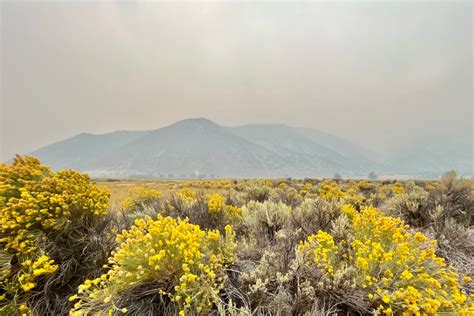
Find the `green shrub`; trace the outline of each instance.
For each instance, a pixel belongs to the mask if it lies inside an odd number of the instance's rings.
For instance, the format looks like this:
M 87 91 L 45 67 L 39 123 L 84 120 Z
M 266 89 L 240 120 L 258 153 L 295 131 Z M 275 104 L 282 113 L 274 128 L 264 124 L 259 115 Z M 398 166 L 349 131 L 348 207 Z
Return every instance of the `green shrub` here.
M 244 188 L 244 192 L 248 193 L 247 194 L 247 200 L 250 201 L 263 202 L 269 199 L 271 195 L 272 189 L 272 188 L 265 184 L 260 181 L 252 181 L 254 182 L 247 183 L 247 184 Z
M 277 203 L 267 201 L 262 203 L 253 201 L 248 202 L 242 209 L 243 216 L 242 223 L 248 233 L 256 242 L 259 247 L 264 247 L 274 243 L 276 233 L 289 224 L 290 215 L 291 209 L 281 202 Z
M 291 211 L 290 218 L 293 228 L 302 230 L 305 236 L 308 236 L 315 233 L 320 230 L 328 230 L 331 228 L 332 222 L 338 218 L 341 214 L 340 210 L 343 204 L 341 200 L 334 199 L 328 200 L 317 197 L 314 199 L 306 199 L 297 207 Z

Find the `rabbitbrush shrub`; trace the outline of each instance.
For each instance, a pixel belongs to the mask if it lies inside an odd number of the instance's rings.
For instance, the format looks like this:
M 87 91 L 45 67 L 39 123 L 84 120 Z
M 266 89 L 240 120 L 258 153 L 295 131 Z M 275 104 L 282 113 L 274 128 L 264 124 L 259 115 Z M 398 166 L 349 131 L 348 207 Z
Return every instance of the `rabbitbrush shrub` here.
M 393 314 L 416 315 L 421 313 L 432 315 L 443 312 L 448 314 L 471 315 L 474 307 L 468 296 L 461 290 L 457 274 L 445 264 L 445 260 L 436 256 L 436 241 L 431 241 L 421 233 L 410 233 L 400 219 L 384 216 L 373 207 L 364 207 L 360 213 L 350 206 L 344 206 L 343 211 L 351 222 L 350 228 L 353 236 L 350 240 L 337 240 L 330 233 L 322 231 L 308 237 L 298 248 L 299 255 L 305 258 L 306 268 L 317 274 L 314 282 L 316 291 L 323 295 L 337 297 L 340 302 L 355 310 L 364 309 L 368 312 L 374 310 L 389 315 Z M 346 279 L 348 275 L 352 278 L 351 283 L 341 286 L 341 280 Z
M 121 203 L 120 207 L 122 211 L 127 214 L 134 212 L 142 212 L 149 208 L 153 208 L 158 209 L 161 207 L 162 193 L 157 190 L 145 187 L 139 187 L 131 190 L 128 195 Z
M 174 194 L 165 204 L 163 208 L 158 212 L 165 216 L 170 216 L 174 218 L 179 218 L 183 219 L 188 218 L 190 223 L 199 225 L 202 229 L 218 229 L 223 233 L 225 225 L 231 225 L 236 228 L 239 226 L 242 218 L 242 211 L 240 207 L 234 205 L 229 200 L 219 193 L 204 194 L 201 192 L 197 192 L 186 188 Z
M 434 184 L 429 192 L 411 182 L 406 193 L 395 196 L 386 202 L 386 213 L 400 217 L 412 226 L 421 230 L 426 234 L 435 238 L 438 242 L 437 254 L 446 259 L 449 264 L 455 266 L 458 271 L 466 275 L 474 275 L 474 228 L 473 224 L 474 210 L 474 181 L 457 177 L 456 172 L 447 172 L 440 180 Z M 474 292 L 474 281 L 462 285 L 466 289 Z
M 93 280 L 86 280 L 79 288 L 78 294 L 71 297 L 71 301 L 76 301 L 72 314 L 77 315 L 104 314 L 108 313 L 127 312 L 138 315 L 153 314 L 202 313 L 208 313 L 220 299 L 219 294 L 226 276 L 225 269 L 234 259 L 235 246 L 233 229 L 228 225 L 225 229 L 225 237 L 218 231 L 202 231 L 199 226 L 191 224 L 186 220 L 175 219 L 158 215 L 157 220 L 149 218 L 136 220 L 134 226 L 128 231 L 124 231 L 116 238 L 119 245 L 109 260 L 110 268 L 107 273 Z
M 108 192 L 92 183 L 87 175 L 83 175 L 70 170 L 65 170 L 55 173 L 43 166 L 36 158 L 16 156 L 11 164 L 0 164 L 0 314 L 14 315 L 20 313 L 51 314 L 66 313 L 70 307 L 65 298 L 83 279 L 88 274 L 97 272 L 107 248 L 106 237 L 95 238 L 102 235 L 108 221 L 104 218 L 108 212 Z

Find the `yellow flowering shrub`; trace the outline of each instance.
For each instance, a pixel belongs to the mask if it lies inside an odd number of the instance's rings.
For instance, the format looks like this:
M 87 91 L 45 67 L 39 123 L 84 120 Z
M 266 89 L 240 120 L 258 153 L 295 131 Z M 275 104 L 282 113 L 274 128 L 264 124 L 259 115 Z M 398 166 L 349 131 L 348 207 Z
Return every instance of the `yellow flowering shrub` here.
M 178 194 L 179 196 L 188 201 L 191 203 L 191 202 L 195 201 L 197 196 L 195 191 L 192 190 L 188 188 L 183 188 Z
M 393 193 L 394 194 L 396 195 L 405 193 L 405 188 L 399 184 L 396 184 L 392 186 L 391 189 Z
M 307 197 L 308 193 L 312 193 L 313 185 L 311 182 L 308 182 L 304 184 L 300 190 L 299 193 L 302 197 Z
M 68 224 L 69 218 L 74 217 L 81 217 L 85 214 L 98 215 L 108 213 L 108 191 L 100 188 L 91 183 L 88 176 L 71 170 L 65 170 L 54 173 L 47 168 L 40 165 L 39 161 L 34 158 L 17 156 L 14 160 L 12 165 L 4 164 L 0 165 L 0 195 L 2 199 L 0 214 L 0 245 L 6 249 L 23 254 L 28 254 L 34 252 L 39 238 L 44 238 L 43 234 L 38 235 L 38 231 L 45 233 L 49 231 L 59 230 L 63 226 Z
M 241 208 L 233 204 L 235 202 L 231 196 L 225 197 L 218 193 L 214 193 L 204 194 L 204 192 L 196 192 L 188 188 L 184 188 L 174 194 L 162 204 L 163 206 L 156 212 L 165 216 L 169 216 L 175 218 L 188 219 L 190 223 L 198 225 L 204 229 L 218 229 L 224 233 L 224 227 L 229 224 L 236 228 L 240 225 L 242 214 Z
M 211 214 L 215 214 L 215 215 L 224 217 L 224 221 L 227 223 L 234 223 L 240 219 L 242 215 L 242 211 L 239 207 L 232 205 L 226 204 L 226 199 L 222 195 L 217 193 L 207 195 L 207 199 L 208 211 Z
M 320 186 L 319 191 L 318 189 L 318 194 L 321 198 L 329 200 L 338 199 L 343 200 L 347 203 L 359 206 L 364 204 L 366 202 L 366 198 L 362 195 L 358 194 L 357 187 L 352 187 L 345 189 L 341 188 L 335 181 L 324 181 Z
M 21 263 L 22 267 L 21 273 L 18 279 L 22 289 L 26 292 L 30 290 L 36 286 L 35 279 L 40 276 L 49 274 L 54 272 L 57 270 L 58 266 L 54 264 L 54 260 L 51 260 L 47 255 L 41 255 L 40 257 L 33 261 L 29 259 L 26 260 Z
M 22 302 L 37 285 L 37 280 L 53 273 L 58 269 L 59 262 L 55 262 L 45 248 L 45 244 L 59 236 L 64 230 L 76 223 L 81 223 L 88 218 L 108 213 L 108 191 L 100 188 L 91 182 L 88 176 L 69 170 L 65 170 L 54 173 L 49 168 L 42 166 L 37 158 L 16 156 L 11 164 L 0 164 L 0 249 L 2 253 L 2 269 L 0 283 L 0 314 L 4 312 L 10 314 L 12 310 L 16 312 L 28 309 Z
M 299 245 L 298 252 L 302 253 L 307 260 L 307 264 L 318 270 L 328 278 L 336 278 L 339 272 L 351 267 L 355 268 L 355 286 L 365 290 L 368 298 L 372 303 L 372 307 L 385 314 L 393 314 L 416 315 L 425 314 L 432 315 L 442 312 L 462 314 L 474 313 L 474 307 L 467 296 L 460 288 L 458 280 L 459 275 L 445 265 L 444 259 L 435 256 L 436 242 L 428 240 L 426 236 L 418 232 L 414 234 L 407 231 L 407 227 L 401 219 L 384 216 L 373 207 L 365 207 L 359 212 L 349 205 L 345 205 L 341 211 L 350 219 L 353 238 L 349 243 L 345 240 L 335 240 L 331 234 L 321 231 L 311 236 Z
M 213 194 L 210 194 L 207 196 L 208 200 L 207 205 L 208 203 L 208 208 L 209 212 L 214 213 L 218 213 L 224 210 L 225 206 L 226 206 L 225 202 L 225 198 L 221 195 L 217 193 Z
M 149 218 L 136 220 L 134 226 L 128 231 L 124 231 L 117 237 L 117 241 L 120 245 L 109 260 L 111 266 L 107 273 L 94 280 L 87 280 L 79 287 L 77 296 L 73 296 L 71 300 L 76 301 L 72 315 L 82 315 L 94 313 L 113 312 L 124 309 L 133 311 L 133 306 L 126 306 L 120 305 L 121 297 L 127 296 L 127 291 L 144 284 L 149 284 L 162 298 L 162 303 L 169 299 L 169 304 L 174 304 L 183 311 L 206 312 L 210 310 L 212 304 L 218 300 L 218 293 L 222 286 L 225 275 L 224 270 L 227 265 L 233 262 L 236 245 L 234 241 L 235 234 L 230 226 L 225 227 L 225 237 L 218 231 L 202 231 L 199 226 L 191 224 L 186 220 L 175 219 L 158 215 L 157 220 Z
M 319 196 L 325 199 L 342 199 L 346 196 L 344 192 L 341 189 L 341 188 L 334 183 L 330 182 L 326 183 L 324 183 L 319 190 Z
M 145 206 L 153 205 L 161 200 L 163 196 L 161 192 L 157 190 L 145 187 L 139 187 L 131 190 L 128 195 L 121 203 L 121 209 L 127 212 L 131 212 L 142 209 Z
M 278 184 L 278 188 L 283 189 L 285 189 L 289 187 L 287 183 L 285 182 L 281 182 Z
M 364 180 L 361 180 L 354 184 L 357 189 L 357 191 L 367 193 L 375 193 L 377 190 L 377 182 Z

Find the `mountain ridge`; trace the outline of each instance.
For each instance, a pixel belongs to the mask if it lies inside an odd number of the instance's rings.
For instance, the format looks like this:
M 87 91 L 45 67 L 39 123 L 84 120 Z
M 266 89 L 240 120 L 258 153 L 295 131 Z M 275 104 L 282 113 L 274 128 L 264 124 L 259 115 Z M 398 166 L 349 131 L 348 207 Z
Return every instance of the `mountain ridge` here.
M 53 170 L 70 168 L 89 173 L 92 177 L 121 178 L 184 178 L 208 176 L 217 177 L 251 178 L 262 177 L 332 177 L 336 172 L 346 177 L 362 177 L 373 171 L 380 173 L 397 171 L 396 160 L 392 163 L 380 164 L 371 152 L 343 138 L 316 129 L 292 127 L 285 124 L 248 124 L 237 126 L 224 126 L 202 117 L 182 120 L 157 129 L 137 131 L 123 130 L 101 134 L 81 133 L 67 139 L 48 145 L 29 154 L 37 157 L 45 164 L 51 166 Z M 401 166 L 418 164 L 398 158 Z M 416 168 L 405 168 L 401 171 L 416 172 Z M 419 156 L 412 154 L 409 158 Z

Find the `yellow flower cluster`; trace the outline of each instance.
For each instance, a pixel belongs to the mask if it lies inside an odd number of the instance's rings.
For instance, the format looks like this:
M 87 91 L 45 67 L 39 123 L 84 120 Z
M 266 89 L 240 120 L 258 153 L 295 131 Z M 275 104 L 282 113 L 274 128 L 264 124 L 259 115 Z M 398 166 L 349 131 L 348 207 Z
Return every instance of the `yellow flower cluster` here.
M 313 250 L 314 259 L 314 263 L 321 266 L 325 268 L 327 273 L 334 274 L 333 264 L 337 259 L 335 256 L 339 255 L 338 248 L 335 244 L 333 237 L 329 234 L 320 230 L 316 235 L 310 235 L 308 238 L 306 243 L 302 243 L 299 250 L 302 251 L 310 249 L 310 245 L 317 245 Z
M 207 196 L 208 204 L 208 209 L 210 213 L 218 213 L 223 211 L 226 205 L 225 200 L 225 198 L 221 195 L 217 193 L 213 193 L 215 194 L 210 194 Z
M 154 201 L 159 200 L 163 197 L 161 192 L 157 190 L 145 187 L 139 187 L 130 191 L 128 195 L 121 203 L 121 209 L 127 211 L 133 211 L 135 207 L 140 207 L 148 204 Z
M 320 188 L 319 191 L 319 195 L 321 198 L 328 199 L 343 199 L 346 195 L 339 186 L 335 185 L 336 184 L 331 181 L 326 182 L 328 183 L 323 183 Z
M 116 238 L 120 246 L 109 260 L 111 266 L 108 272 L 95 280 L 87 280 L 78 288 L 78 295 L 70 299 L 76 301 L 72 315 L 83 315 L 97 310 L 98 306 L 105 312 L 127 307 L 118 307 L 113 303 L 118 297 L 129 289 L 145 283 L 154 283 L 162 296 L 166 296 L 184 311 L 206 312 L 217 299 L 220 288 L 225 277 L 224 268 L 233 261 L 236 245 L 234 241 L 235 234 L 230 226 L 226 226 L 224 237 L 217 231 L 202 231 L 199 226 L 191 224 L 186 220 L 179 220 L 159 215 L 156 221 L 149 218 L 136 220 L 134 226 L 128 231 L 124 231 Z
M 18 279 L 21 285 L 22 290 L 25 292 L 29 291 L 36 286 L 35 280 L 37 277 L 55 272 L 57 270 L 58 266 L 54 264 L 54 260 L 51 260 L 47 255 L 42 255 L 34 261 L 28 259 L 21 263 L 22 267 L 22 271 Z
M 209 213 L 214 214 L 223 214 L 223 216 L 228 218 L 228 223 L 233 222 L 234 219 L 239 219 L 242 215 L 242 209 L 236 206 L 226 204 L 226 199 L 222 195 L 217 193 L 207 195 L 207 199 L 208 209 Z
M 446 266 L 443 259 L 436 256 L 435 251 L 436 241 L 429 241 L 427 237 L 420 233 L 410 234 L 401 219 L 384 216 L 373 207 L 364 207 L 361 212 L 357 212 L 352 206 L 345 205 L 342 210 L 351 221 L 354 238 L 351 244 L 347 245 L 344 241 L 336 243 L 331 235 L 321 231 L 309 237 L 307 241 L 301 243 L 297 250 L 307 256 L 308 264 L 324 272 L 330 277 L 346 267 L 351 266 L 355 268 L 356 274 L 355 284 L 368 292 L 368 297 L 379 311 L 388 314 L 419 315 L 423 314 L 432 315 L 442 312 L 470 315 L 474 312 L 474 306 L 466 294 L 462 291 L 458 282 L 459 275 Z
M 299 193 L 302 197 L 311 197 L 312 194 L 310 193 L 313 193 L 314 190 L 315 192 L 313 184 L 310 182 L 308 182 L 304 184 L 300 190 Z M 286 186 L 279 186 L 280 188 L 284 188 Z M 285 183 L 282 184 L 286 185 Z
M 325 199 L 329 200 L 334 199 L 342 199 L 347 203 L 359 206 L 365 204 L 367 199 L 362 195 L 360 194 L 359 187 L 360 182 L 356 182 L 353 186 L 347 188 L 343 188 L 334 181 L 330 180 L 324 180 L 319 186 L 318 192 L 318 196 Z
M 188 188 L 183 188 L 182 190 L 178 192 L 177 196 L 183 201 L 185 205 L 189 206 L 196 202 L 197 200 L 197 196 L 196 192 Z
M 108 209 L 108 190 L 98 188 L 95 184 L 91 183 L 89 177 L 70 170 L 65 170 L 55 173 L 48 168 L 41 165 L 37 158 L 16 156 L 11 164 L 0 164 L 0 240 L 1 260 L 9 263 L 1 265 L 0 292 L 6 302 L 4 307 L 13 306 L 16 310 L 27 309 L 17 296 L 30 291 L 37 285 L 37 278 L 55 272 L 58 267 L 41 246 L 52 233 L 59 231 L 73 220 L 80 221 L 86 216 L 94 216 L 106 213 Z M 0 307 L 0 313 L 4 310 Z
M 396 184 L 391 187 L 392 192 L 396 195 L 405 193 L 406 192 L 404 186 L 403 188 L 400 184 Z
M 108 211 L 108 201 L 109 195 L 107 190 L 102 189 L 91 183 L 88 176 L 69 170 L 65 170 L 55 173 L 51 172 L 48 168 L 41 166 L 37 159 L 17 156 L 12 165 L 4 164 L 0 165 L 0 194 L 2 198 L 0 214 L 0 245 L 19 253 L 30 254 L 35 251 L 39 236 L 37 232 L 41 232 L 60 229 L 61 225 L 67 224 L 67 219 L 74 216 L 81 217 L 85 214 L 97 215 L 104 214 Z

